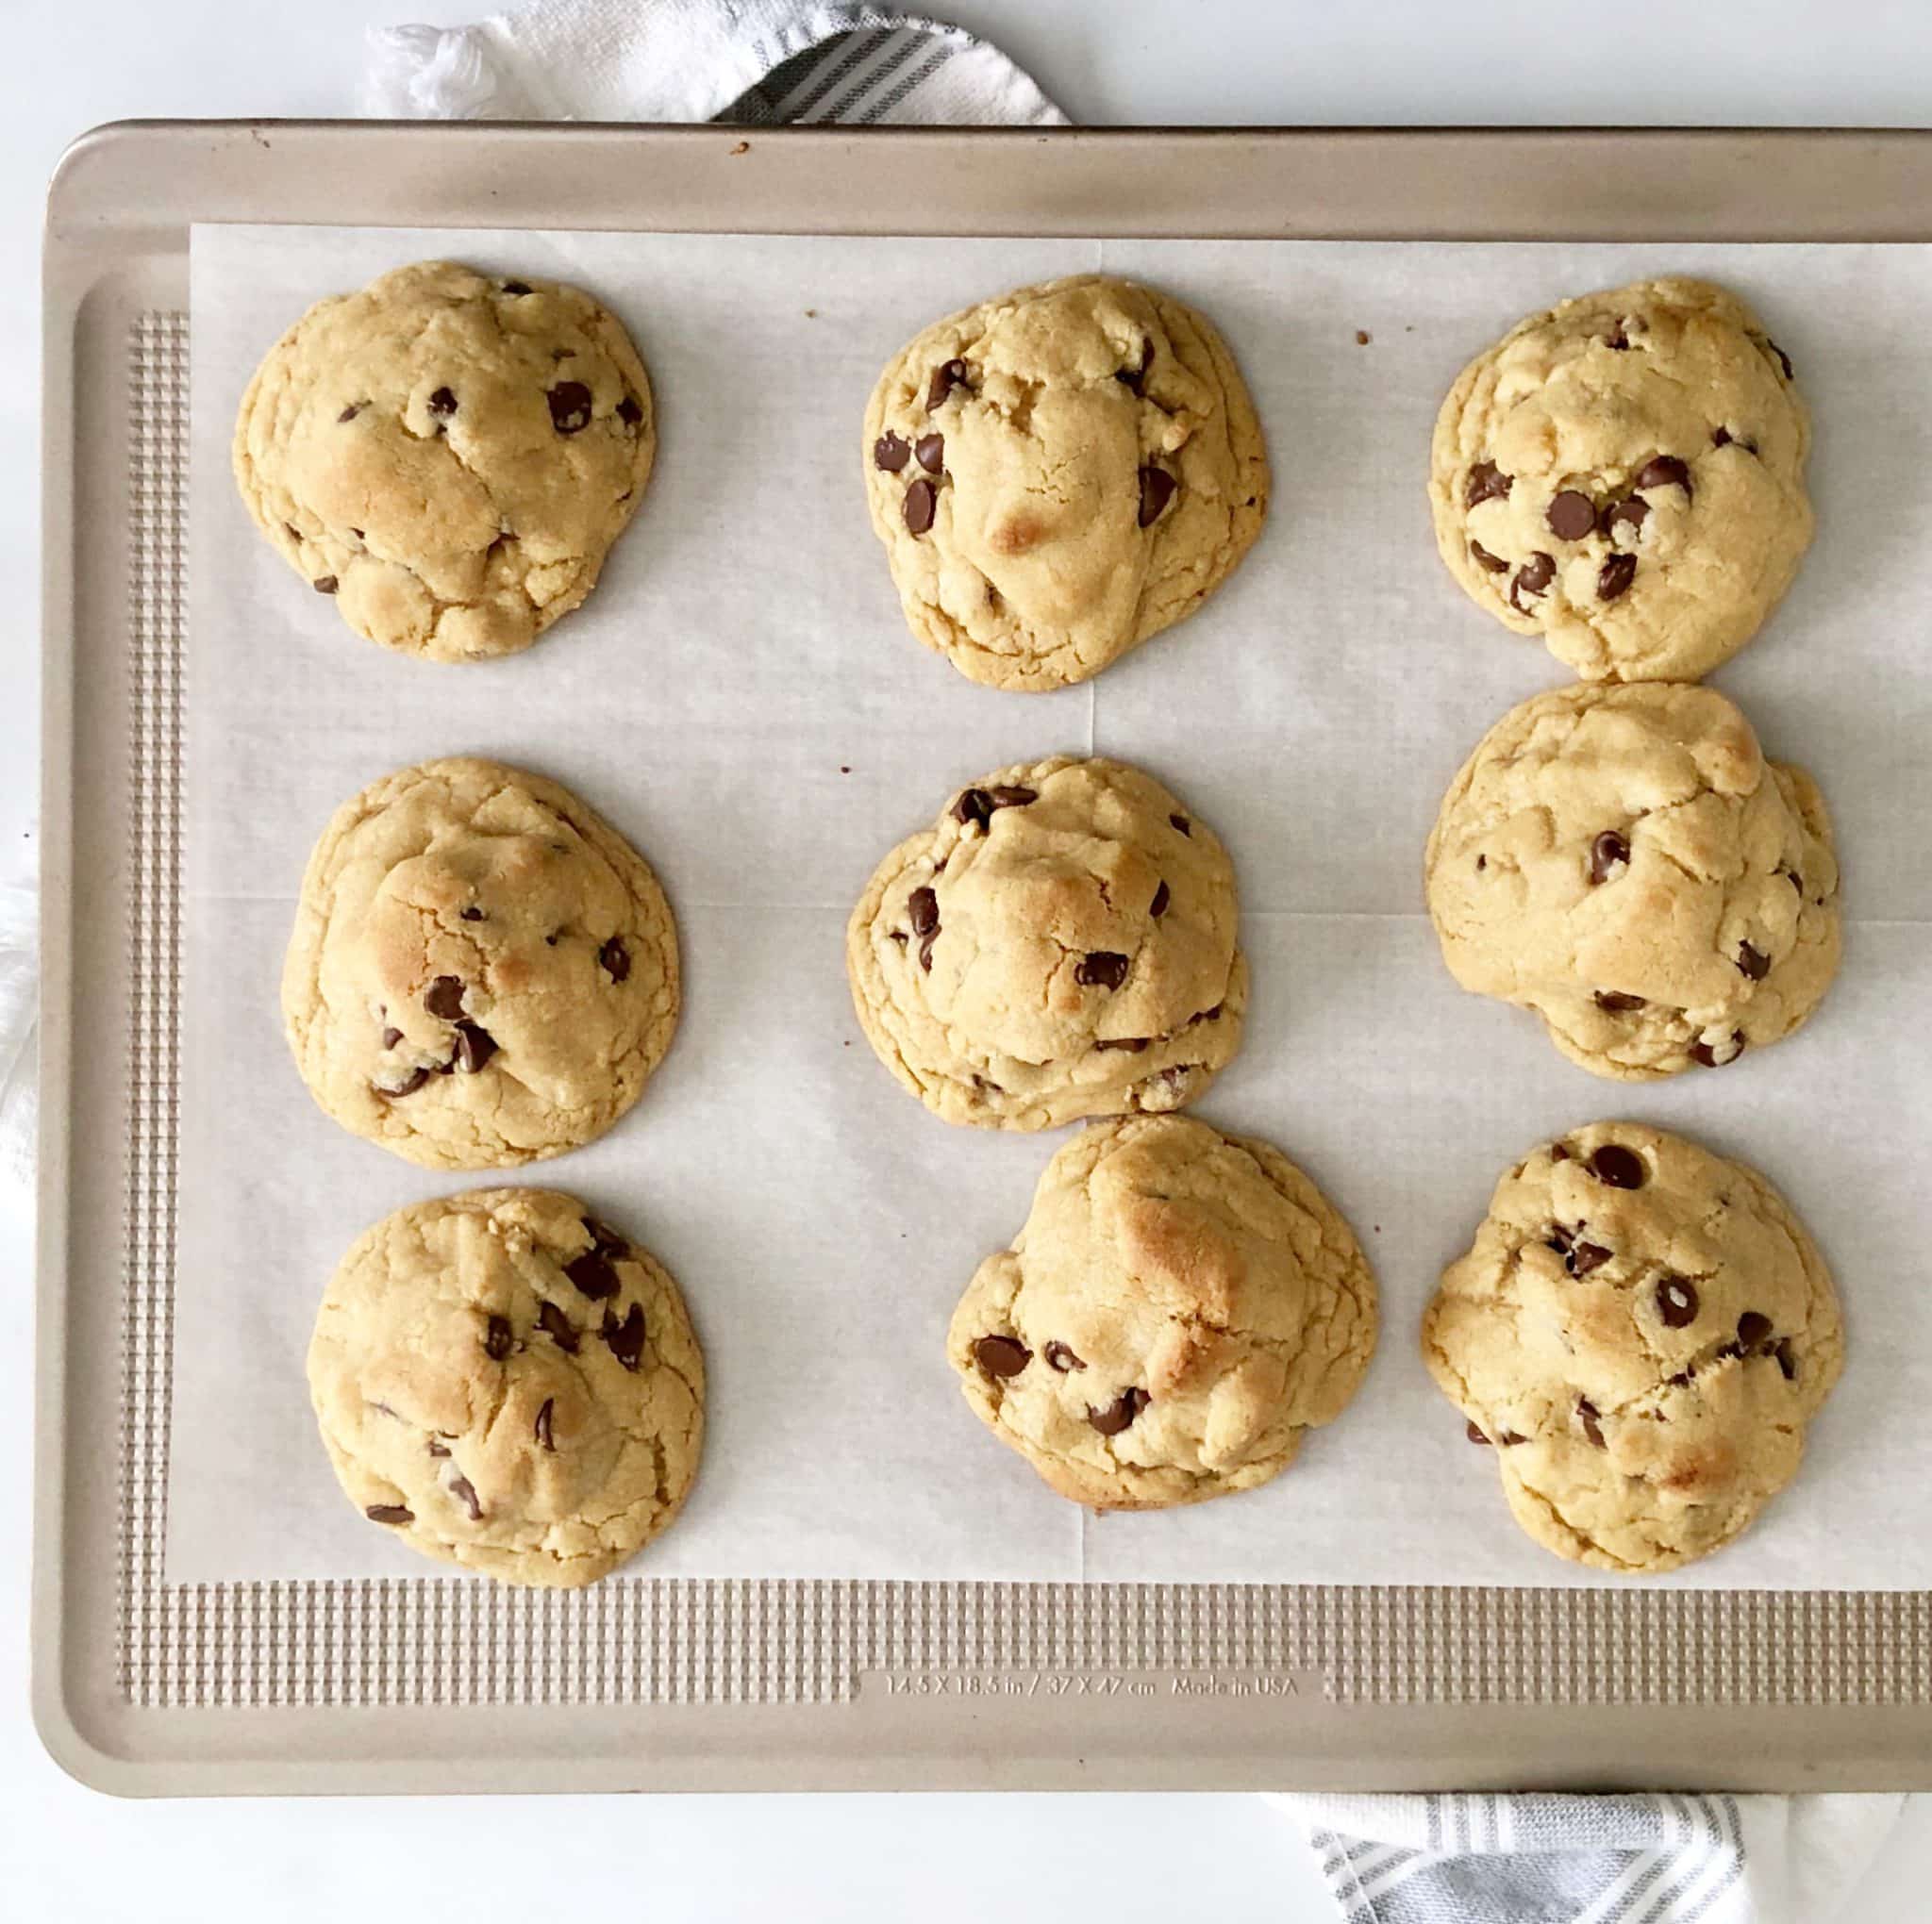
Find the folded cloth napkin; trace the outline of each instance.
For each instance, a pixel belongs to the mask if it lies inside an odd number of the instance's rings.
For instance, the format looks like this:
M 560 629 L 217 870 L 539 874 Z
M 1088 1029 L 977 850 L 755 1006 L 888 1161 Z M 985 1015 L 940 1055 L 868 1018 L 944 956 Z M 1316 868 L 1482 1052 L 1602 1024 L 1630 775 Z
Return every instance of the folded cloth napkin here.
M 1277 1800 L 1304 1828 L 1345 1924 L 1825 1924 L 1837 1917 L 1897 1819 L 1904 1799 L 1898 1796 L 1558 1795 L 1444 1794 L 1412 1797 L 1302 1795 Z

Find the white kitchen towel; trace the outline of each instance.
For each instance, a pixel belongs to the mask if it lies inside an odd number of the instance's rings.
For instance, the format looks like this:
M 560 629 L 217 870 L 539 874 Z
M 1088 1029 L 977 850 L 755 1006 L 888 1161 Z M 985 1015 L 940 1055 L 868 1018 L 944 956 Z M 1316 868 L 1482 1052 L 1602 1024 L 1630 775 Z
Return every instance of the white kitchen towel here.
M 371 29 L 363 110 L 388 118 L 790 123 L 1062 124 L 1066 118 L 1035 83 L 996 49 L 954 25 L 861 5 L 801 5 L 795 0 L 539 0 L 539 4 L 453 29 L 410 25 Z
M 1850 1915 L 1844 1905 L 1898 1818 L 1900 1796 L 1557 1795 L 1441 1794 L 1415 1797 L 1300 1795 L 1277 1800 L 1304 1829 L 1345 1924 L 1827 1924 Z

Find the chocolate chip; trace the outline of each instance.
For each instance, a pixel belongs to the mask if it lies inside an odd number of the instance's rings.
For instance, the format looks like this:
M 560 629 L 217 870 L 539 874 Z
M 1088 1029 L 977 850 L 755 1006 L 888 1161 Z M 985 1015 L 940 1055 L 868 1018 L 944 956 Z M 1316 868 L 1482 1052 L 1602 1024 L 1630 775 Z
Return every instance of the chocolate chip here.
M 1618 1144 L 1604 1144 L 1589 1156 L 1587 1167 L 1595 1178 L 1608 1186 L 1629 1190 L 1641 1188 L 1646 1180 L 1647 1172 L 1642 1160 L 1635 1152 Z
M 1712 444 L 1715 449 L 1730 444 L 1733 439 L 1727 428 L 1720 426 L 1712 431 Z
M 507 1319 L 499 1315 L 491 1315 L 487 1320 L 484 1346 L 487 1355 L 492 1360 L 500 1361 L 509 1353 L 513 1339 L 511 1326 Z
M 579 1346 L 578 1332 L 561 1309 L 547 1300 L 541 1304 L 538 1317 L 538 1325 L 565 1353 L 575 1353 Z
M 607 1307 L 599 1335 L 615 1358 L 625 1369 L 634 1373 L 639 1368 L 645 1342 L 646 1329 L 644 1313 L 641 1304 L 633 1303 L 621 1324 L 611 1310 Z
M 1630 845 L 1620 833 L 1606 830 L 1596 837 L 1591 847 L 1590 879 L 1593 887 L 1607 882 L 1630 862 Z
M 1602 524 L 1605 533 L 1615 539 L 1626 532 L 1633 539 L 1650 512 L 1649 506 L 1641 496 L 1632 495 L 1609 506 L 1605 512 Z
M 1788 381 L 1794 379 L 1794 368 L 1790 357 L 1774 341 L 1767 337 L 1765 344 L 1777 358 L 1781 366 L 1784 377 Z
M 1139 471 L 1140 494 L 1137 523 L 1142 528 L 1148 527 L 1158 518 L 1173 496 L 1177 485 L 1173 475 L 1163 469 L 1154 466 L 1143 466 Z
M 618 1293 L 622 1283 L 602 1249 L 594 1249 L 579 1254 L 562 1266 L 565 1274 L 581 1294 L 593 1301 L 606 1299 Z
M 475 1022 L 465 1020 L 457 1023 L 456 1066 L 465 1073 L 474 1073 L 482 1070 L 497 1051 L 499 1046 L 489 1033 Z
M 427 410 L 432 416 L 442 417 L 452 416 L 458 409 L 458 402 L 452 390 L 445 386 L 433 390 L 427 400 Z
M 1151 918 L 1159 919 L 1165 912 L 1171 901 L 1169 886 L 1163 879 L 1159 884 L 1150 905 L 1149 914 Z
M 937 933 L 941 925 L 936 892 L 929 887 L 922 887 L 913 890 L 908 897 L 908 908 L 913 933 L 922 937 Z
M 1131 966 L 1129 956 L 1114 952 L 1093 952 L 1085 955 L 1075 969 L 1075 982 L 1081 986 L 1098 986 L 1111 990 L 1119 988 L 1125 981 Z
M 987 788 L 974 788 L 962 791 L 952 811 L 955 820 L 964 824 L 977 821 L 983 826 L 988 824 L 992 814 L 1001 809 L 1029 804 L 1038 799 L 1037 790 L 1015 785 L 996 785 Z
M 1191 1020 L 1196 1021 L 1218 1022 L 1224 1014 L 1224 1003 L 1218 1003 L 1208 1009 L 1201 1012 Z
M 1627 351 L 1629 344 L 1626 330 L 1626 323 L 1620 322 L 1613 332 L 1605 339 L 1605 345 L 1614 351 Z
M 1695 1062 L 1704 1067 L 1726 1066 L 1743 1053 L 1745 1039 L 1741 1031 L 1733 1031 L 1728 1047 L 1729 1053 L 1720 1054 L 1718 1046 L 1714 1046 L 1701 1039 L 1690 1047 L 1689 1053 Z
M 1029 804 L 1038 799 L 1038 792 L 1033 788 L 1018 785 L 996 785 L 987 791 L 995 809 Z
M 1129 1037 L 1125 1038 L 1097 1038 L 1094 1045 L 1096 1051 L 1110 1052 L 1141 1053 L 1148 1047 L 1152 1037 Z
M 993 1335 L 980 1337 L 974 1344 L 974 1355 L 979 1368 L 988 1375 L 998 1378 L 1009 1378 L 1021 1373 L 1030 1361 L 1032 1352 L 1014 1337 Z
M 433 1459 L 447 1459 L 451 1453 L 445 1444 L 436 1437 L 432 1436 L 427 1439 L 425 1444 L 426 1453 Z
M 339 584 L 337 575 L 329 574 L 315 579 L 311 585 L 316 592 L 325 595 L 337 594 Z
M 1610 602 L 1620 598 L 1631 586 L 1637 568 L 1637 556 L 1626 553 L 1618 553 L 1607 556 L 1600 568 L 1597 579 L 1597 591 L 1600 601 Z
M 1798 1373 L 1798 1363 L 1790 1338 L 1784 1338 L 1777 1343 L 1773 1352 L 1777 1361 L 1782 1374 L 1787 1381 L 1795 1381 Z
M 1524 563 L 1512 579 L 1508 597 L 1511 605 L 1521 613 L 1532 613 L 1522 602 L 1524 595 L 1538 596 L 1546 591 L 1555 577 L 1555 561 L 1546 552 L 1537 551 Z
M 1513 485 L 1513 477 L 1504 473 L 1491 461 L 1480 461 L 1473 466 L 1467 479 L 1465 490 L 1465 510 L 1489 500 L 1507 497 Z
M 454 1020 L 461 1015 L 466 985 L 454 975 L 441 975 L 433 980 L 423 998 L 424 1006 L 428 1013 L 441 1018 Z
M 535 1438 L 541 1448 L 546 1451 L 554 1452 L 555 1447 L 553 1427 L 554 1416 L 554 1399 L 546 1399 L 541 1405 L 534 1420 L 533 1431 Z
M 1766 1341 L 1773 1334 L 1774 1324 L 1769 1317 L 1755 1311 L 1746 1311 L 1738 1319 L 1737 1335 L 1739 1343 L 1747 1348 L 1753 1348 Z
M 626 390 L 618 404 L 615 411 L 618 417 L 626 426 L 635 427 L 641 423 L 643 417 L 643 410 L 636 397 Z
M 621 983 L 626 980 L 630 971 L 630 960 L 627 949 L 620 937 L 612 937 L 602 945 L 598 954 L 598 962 L 614 983 Z
M 906 932 L 897 930 L 891 930 L 888 937 L 903 948 L 908 944 L 908 937 Z
M 473 922 L 480 921 L 485 920 L 485 912 L 479 907 L 473 905 L 465 907 L 459 911 L 460 919 Z
M 385 1050 L 393 1049 L 403 1038 L 403 1032 L 394 1026 L 387 1026 L 381 1033 L 381 1047 Z
M 1594 993 L 1593 1000 L 1598 1007 L 1609 1013 L 1624 1013 L 1645 1006 L 1645 1001 L 1643 997 L 1612 990 L 1599 990 Z
M 1564 489 L 1555 496 L 1547 509 L 1546 520 L 1551 530 L 1560 539 L 1573 541 L 1582 539 L 1595 528 L 1597 518 L 1596 506 L 1588 495 L 1574 489 Z
M 352 527 L 349 531 L 354 538 L 358 541 L 365 539 L 364 531 L 358 528 Z
M 386 1525 L 400 1526 L 411 1523 L 414 1519 L 413 1512 L 402 1504 L 373 1504 L 365 1507 L 365 1516 L 370 1519 Z
M 1692 493 L 1689 468 L 1684 461 L 1674 456 L 1660 455 L 1652 457 L 1640 468 L 1633 485 L 1639 489 L 1660 489 L 1671 486 L 1680 487 L 1689 498 Z
M 591 423 L 592 408 L 592 393 L 585 384 L 564 380 L 547 391 L 547 400 L 554 429 L 560 435 L 574 435 Z
M 1487 854 L 1479 853 L 1476 857 L 1474 866 L 1477 872 L 1483 872 L 1487 868 Z
M 1191 820 L 1184 815 L 1170 814 L 1170 824 L 1185 837 L 1191 837 Z
M 1748 980 L 1760 981 L 1769 973 L 1771 966 L 1770 958 L 1753 946 L 1749 941 L 1741 942 L 1735 965 Z
M 875 468 L 886 473 L 897 473 L 903 471 L 911 456 L 910 446 L 906 440 L 889 430 L 874 441 L 873 456 Z
M 937 432 L 922 436 L 916 443 L 914 452 L 919 464 L 929 474 L 937 475 L 942 472 L 944 465 L 944 437 Z
M 585 1230 L 591 1237 L 598 1252 L 608 1256 L 628 1257 L 630 1245 L 625 1237 L 607 1225 L 593 1219 L 585 1218 L 580 1219 Z
M 953 358 L 937 366 L 931 375 L 926 395 L 926 405 L 928 411 L 936 408 L 946 400 L 954 387 L 966 381 L 968 371 L 964 359 Z
M 1581 1425 L 1588 1439 L 1595 1448 L 1607 1448 L 1598 1418 L 1600 1414 L 1596 1406 L 1588 1399 L 1578 1398 L 1576 1410 Z
M 1111 1436 L 1122 1433 L 1131 1425 L 1139 1415 L 1152 1401 L 1145 1389 L 1131 1387 L 1124 1390 L 1113 1403 L 1104 1408 L 1088 1407 L 1087 1418 L 1089 1424 L 1101 1435 Z
M 1151 337 L 1143 340 L 1141 356 L 1138 368 L 1117 370 L 1115 378 L 1127 387 L 1138 396 L 1143 394 L 1145 377 L 1152 365 L 1155 355 L 1155 348 Z
M 1699 1300 L 1697 1291 L 1688 1280 L 1673 1275 L 1660 1278 L 1656 1286 L 1656 1299 L 1659 1316 L 1666 1327 L 1682 1328 L 1690 1324 L 1698 1315 Z
M 1507 560 L 1491 553 L 1479 543 L 1472 539 L 1469 543 L 1469 552 L 1478 565 L 1491 573 L 1507 572 L 1509 565 Z
M 1583 1241 L 1576 1241 L 1571 1246 L 1565 1254 L 1565 1268 L 1571 1276 L 1580 1278 L 1610 1260 L 1612 1252 L 1605 1247 Z
M 914 481 L 908 489 L 901 507 L 905 525 L 915 536 L 924 535 L 932 527 L 936 510 L 936 491 L 931 482 L 922 478 Z
M 1043 1354 L 1048 1367 L 1058 1372 L 1084 1371 L 1088 1365 L 1064 1342 L 1053 1340 L 1045 1344 Z
M 339 423 L 345 423 L 353 420 L 368 403 L 358 402 L 349 404 L 342 408 L 337 418 Z
M 1500 1433 L 1495 1441 L 1500 1447 L 1512 1447 L 1520 1445 L 1529 1440 L 1524 1434 L 1506 1429 Z
M 501 291 L 507 295 L 521 296 L 529 294 L 532 290 L 529 285 L 519 280 L 509 280 L 501 284 Z
M 481 1521 L 484 1514 L 475 1487 L 466 1477 L 458 1473 L 452 1480 L 449 1485 L 451 1495 L 466 1505 L 472 1521 Z
M 286 522 L 283 524 L 285 532 L 291 539 L 297 542 L 301 541 L 303 538 L 300 531 L 292 524 Z
M 1471 1443 L 1485 1446 L 1491 1445 L 1491 1439 L 1488 1435 L 1473 1418 L 1466 1422 L 1466 1436 Z
M 390 1100 L 399 1099 L 413 1093 L 424 1086 L 430 1078 L 432 1072 L 427 1067 L 418 1067 L 400 1084 L 392 1087 L 386 1087 L 379 1085 L 374 1085 L 376 1093 Z
M 1569 1160 L 1571 1153 L 1565 1143 L 1557 1142 L 1551 1146 L 1549 1153 L 1552 1163 L 1559 1163 Z

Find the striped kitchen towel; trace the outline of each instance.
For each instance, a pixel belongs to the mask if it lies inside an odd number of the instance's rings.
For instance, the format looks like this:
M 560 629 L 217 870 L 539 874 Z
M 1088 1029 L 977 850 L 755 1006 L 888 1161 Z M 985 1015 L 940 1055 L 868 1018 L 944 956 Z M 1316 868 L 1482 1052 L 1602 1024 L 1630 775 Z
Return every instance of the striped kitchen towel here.
M 1064 124 L 1065 116 L 1007 56 L 958 27 L 867 5 L 802 5 L 796 0 L 538 0 L 538 4 L 451 30 L 413 25 L 370 29 L 363 111 L 383 118 L 869 124 Z

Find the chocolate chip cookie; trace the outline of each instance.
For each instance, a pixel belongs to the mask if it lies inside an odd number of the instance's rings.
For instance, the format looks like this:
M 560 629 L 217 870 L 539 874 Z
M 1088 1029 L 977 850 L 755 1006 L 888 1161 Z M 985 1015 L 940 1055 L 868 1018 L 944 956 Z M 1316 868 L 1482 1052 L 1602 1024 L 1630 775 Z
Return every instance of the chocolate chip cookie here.
M 1260 427 L 1233 357 L 1208 320 L 1169 295 L 1106 275 L 1086 274 L 1023 289 L 931 324 L 885 368 L 866 410 L 862 456 L 871 512 L 913 633 L 976 683 L 1036 691 L 1086 680 L 1125 652 L 1192 612 L 1234 568 L 1260 531 L 1270 482 Z
M 847 967 L 859 1023 L 882 1063 L 933 1111 L 953 1123 L 1032 1130 L 1098 1115 L 1176 1109 L 1198 1096 L 1238 1050 L 1249 987 L 1245 960 L 1237 943 L 1238 906 L 1232 865 L 1215 834 L 1151 776 L 1115 760 L 1059 757 L 999 770 L 954 794 L 932 827 L 906 839 L 879 865 L 847 925 Z
M 346 1128 L 414 1162 L 443 1169 L 506 1168 L 559 1153 L 598 1136 L 634 1103 L 669 1045 L 679 1008 L 679 969 L 673 914 L 649 867 L 617 832 L 558 784 L 488 761 L 455 757 L 408 768 L 371 785 L 336 813 L 308 861 L 284 972 L 281 1003 L 298 1070 L 321 1106 Z
M 1192 1502 L 1265 1484 L 1291 1463 L 1307 1429 L 1333 1421 L 1356 1391 L 1375 1343 L 1377 1318 L 1374 1279 L 1349 1227 L 1306 1175 L 1265 1142 L 1231 1137 L 1190 1118 L 1138 1117 L 1091 1126 L 1054 1155 L 1041 1176 L 1028 1219 L 1011 1248 L 986 1259 L 952 1318 L 948 1352 L 972 1408 L 1061 1496 L 1104 1509 L 1150 1509 Z
M 1435 430 L 1428 487 L 1441 555 L 1468 594 L 1519 634 L 1542 636 L 1550 652 L 1589 680 L 1697 679 L 1749 641 L 1790 584 L 1813 530 L 1804 476 L 1810 425 L 1789 359 L 1747 307 L 1724 290 L 1696 280 L 1666 277 L 1581 297 L 1527 318 L 1465 369 L 1443 402 Z
M 1717 1549 L 1742 1531 L 1800 1468 L 1807 1424 L 1822 1408 L 1843 1367 L 1843 1330 L 1831 1277 L 1820 1253 L 1782 1196 L 1757 1172 L 1673 1135 L 1629 1123 L 1596 1123 L 1535 1151 L 1501 1179 L 1472 1248 L 1448 1268 L 1423 1321 L 1423 1355 L 1439 1386 L 1467 1419 L 1471 1442 L 1492 1448 L 1511 1511 L 1527 1534 L 1560 1556 L 1626 1574 L 1669 1570 Z
M 370 1522 L 425 1553 L 513 1584 L 577 1587 L 604 1575 L 671 1524 L 695 1480 L 703 1436 L 704 1362 L 675 1282 L 653 1257 L 563 1193 L 499 1187 L 409 1206 L 375 1224 L 350 1250 L 323 1297 L 307 1367 L 320 1433 L 343 1490 Z
M 1424 856 L 1428 905 L 1449 969 L 1462 987 L 1535 1010 L 1564 1054 L 1599 1076 L 1637 1082 L 1724 1064 L 1793 1033 L 1818 1006 L 1836 974 L 1840 950 L 1839 875 L 1825 804 L 1804 770 L 1766 760 L 1747 721 L 1721 693 L 1694 685 L 1572 686 L 1536 697 L 1509 712 L 1481 741 L 1446 793 Z
M 649 377 L 621 323 L 589 295 L 570 286 L 515 277 L 489 277 L 450 262 L 425 262 L 387 274 L 358 293 L 319 301 L 269 352 L 242 402 L 232 456 L 242 499 L 269 540 L 357 633 L 402 652 L 448 662 L 492 657 L 521 650 L 589 596 L 609 548 L 631 517 L 651 473 L 656 439 Z

